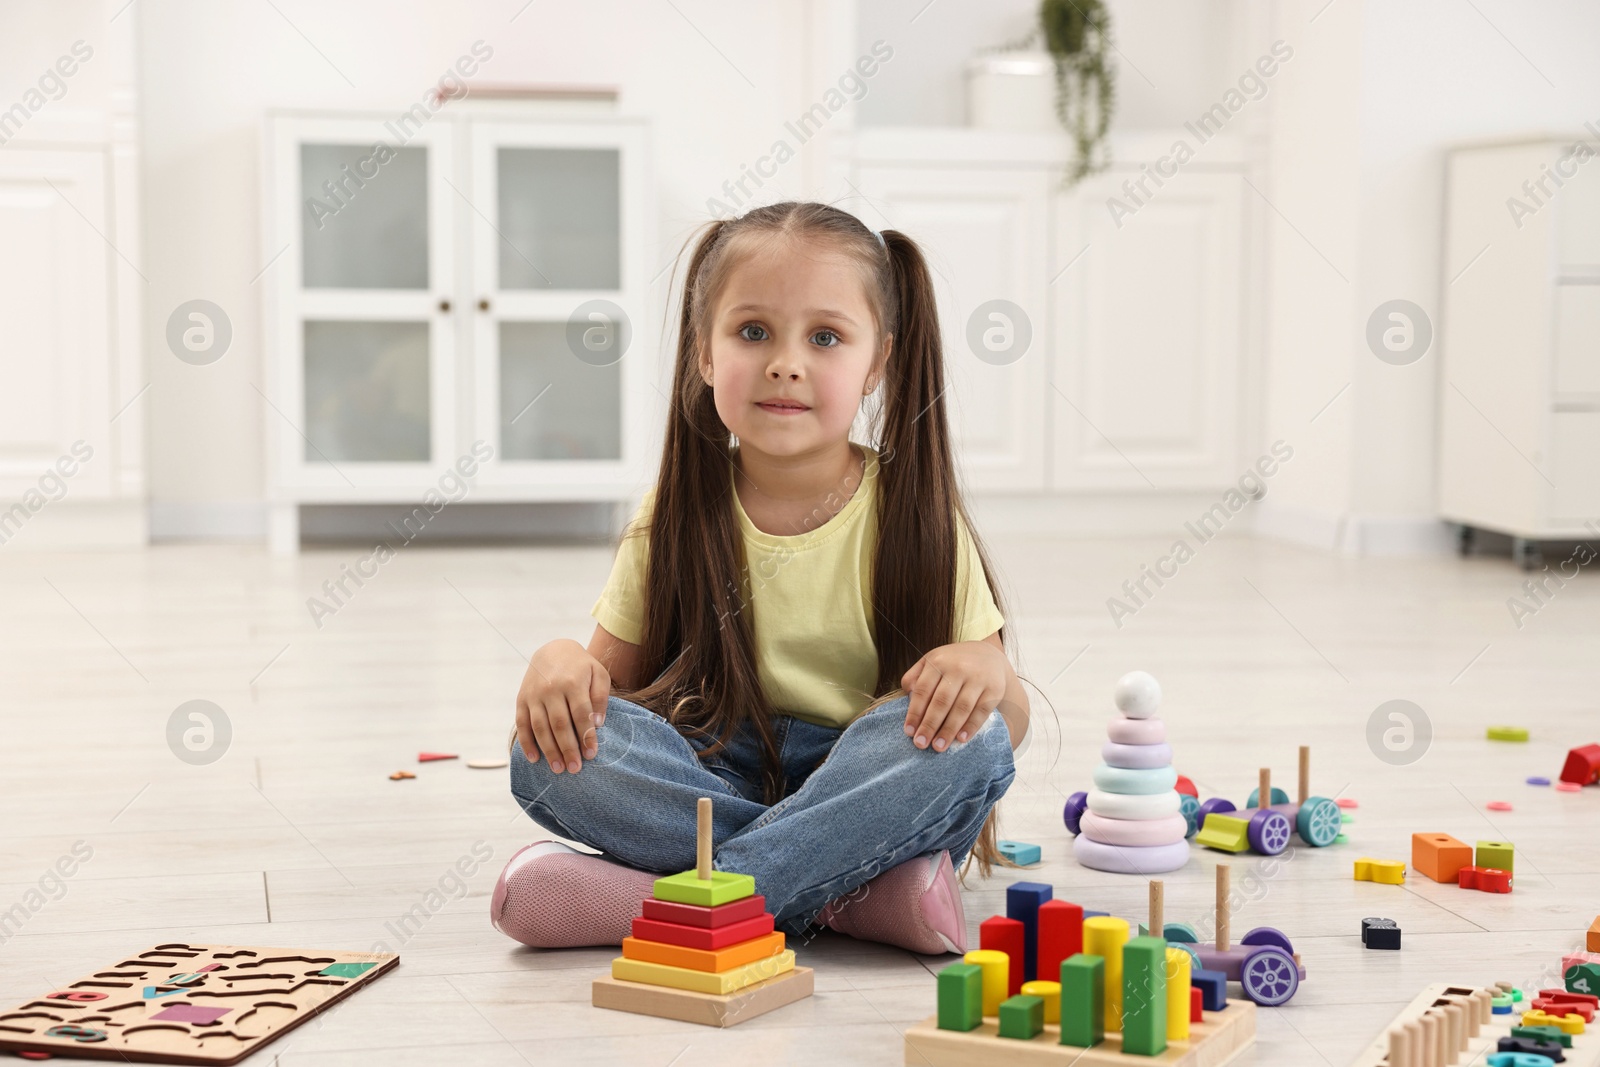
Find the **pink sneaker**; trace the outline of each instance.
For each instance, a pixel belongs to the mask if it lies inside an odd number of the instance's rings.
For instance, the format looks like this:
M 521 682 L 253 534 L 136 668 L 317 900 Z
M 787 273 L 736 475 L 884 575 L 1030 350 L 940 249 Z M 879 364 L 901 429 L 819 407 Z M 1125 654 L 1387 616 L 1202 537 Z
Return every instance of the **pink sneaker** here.
M 641 902 L 652 894 L 656 875 L 621 865 L 601 856 L 582 853 L 562 843 L 545 840 L 526 846 L 511 857 L 498 880 L 491 898 L 490 919 L 495 928 L 519 942 L 537 948 L 553 948 L 618 945 L 630 934 L 632 920 L 640 914 Z
M 859 939 L 883 942 L 924 954 L 965 953 L 967 944 L 966 923 L 958 885 L 948 850 L 914 858 L 878 875 L 852 893 L 831 902 L 818 917 L 817 923 Z

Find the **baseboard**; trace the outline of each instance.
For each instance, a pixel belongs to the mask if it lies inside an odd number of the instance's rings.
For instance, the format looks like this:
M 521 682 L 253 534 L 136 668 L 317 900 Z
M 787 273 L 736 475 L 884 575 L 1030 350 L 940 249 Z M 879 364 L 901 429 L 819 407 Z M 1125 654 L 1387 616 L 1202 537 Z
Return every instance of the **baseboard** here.
M 142 548 L 149 542 L 148 519 L 144 500 L 106 501 L 61 500 L 49 503 L 19 524 L 7 524 L 0 534 L 0 552 L 43 552 L 66 550 Z
M 969 494 L 966 502 L 981 535 L 1049 535 L 1076 538 L 1186 536 L 1185 523 L 1194 521 L 1219 501 L 1215 490 L 1145 494 L 1120 493 L 1053 495 L 1025 494 Z M 1249 533 L 1247 513 L 1259 504 L 1250 504 L 1220 530 L 1220 536 L 1234 536 Z
M 1438 518 L 1334 513 L 1264 500 L 1257 505 L 1251 518 L 1250 532 L 1261 537 L 1352 556 L 1423 556 L 1449 554 L 1455 548 L 1450 526 Z
M 264 541 L 267 533 L 267 506 L 264 501 L 151 501 L 149 505 L 150 538 L 152 542 L 197 541 Z

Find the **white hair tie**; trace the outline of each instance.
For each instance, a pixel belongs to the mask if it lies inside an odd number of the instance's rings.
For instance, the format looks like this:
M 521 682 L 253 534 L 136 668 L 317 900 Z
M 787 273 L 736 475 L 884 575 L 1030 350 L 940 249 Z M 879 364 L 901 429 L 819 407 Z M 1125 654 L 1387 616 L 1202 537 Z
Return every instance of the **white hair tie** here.
M 874 230 L 873 233 L 881 247 L 887 252 L 887 247 L 885 239 L 881 231 Z

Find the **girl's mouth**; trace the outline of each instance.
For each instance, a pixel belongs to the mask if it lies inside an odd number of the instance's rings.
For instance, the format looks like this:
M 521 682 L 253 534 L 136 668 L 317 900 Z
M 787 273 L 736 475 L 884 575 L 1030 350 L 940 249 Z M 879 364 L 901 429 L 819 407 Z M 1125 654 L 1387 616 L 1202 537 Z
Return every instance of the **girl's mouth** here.
M 760 402 L 757 406 L 770 413 L 781 415 L 797 415 L 810 409 L 793 401 L 772 401 L 770 402 Z

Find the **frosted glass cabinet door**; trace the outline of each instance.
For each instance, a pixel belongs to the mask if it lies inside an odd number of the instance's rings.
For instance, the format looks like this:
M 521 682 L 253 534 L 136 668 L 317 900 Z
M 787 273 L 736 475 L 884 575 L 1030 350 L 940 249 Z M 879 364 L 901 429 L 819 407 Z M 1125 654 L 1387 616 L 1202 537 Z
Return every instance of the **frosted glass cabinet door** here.
M 610 290 L 620 289 L 620 154 L 616 148 L 520 147 L 501 146 L 496 149 L 499 230 L 498 273 L 500 290 L 537 289 Z
M 428 148 L 415 146 L 375 149 L 373 145 L 304 143 L 300 145 L 302 284 L 307 289 L 426 289 L 429 285 Z
M 621 458 L 621 361 L 599 365 L 579 359 L 569 348 L 566 322 L 502 322 L 499 327 L 500 431 L 502 458 L 509 460 L 613 460 Z
M 345 321 L 305 321 L 304 326 L 305 461 L 309 463 L 372 462 L 426 462 L 430 460 L 429 323 L 423 322 Z

